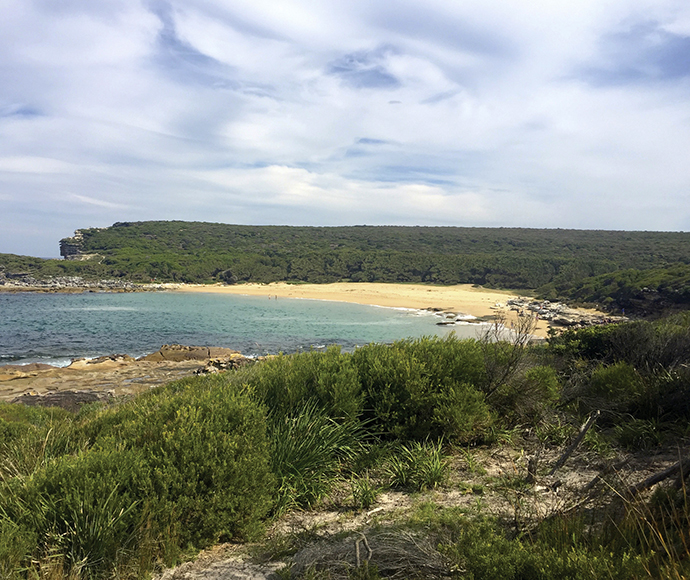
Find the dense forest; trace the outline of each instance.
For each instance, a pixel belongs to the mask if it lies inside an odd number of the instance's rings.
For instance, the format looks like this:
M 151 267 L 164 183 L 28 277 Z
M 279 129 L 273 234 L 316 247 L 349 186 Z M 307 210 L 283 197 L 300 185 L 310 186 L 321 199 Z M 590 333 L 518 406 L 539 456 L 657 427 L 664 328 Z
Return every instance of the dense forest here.
M 199 283 L 220 282 L 230 283 L 286 281 L 320 283 L 349 281 L 450 284 L 467 283 L 493 287 L 533 290 L 542 298 L 571 300 L 644 313 L 684 308 L 690 301 L 690 234 L 674 232 L 642 232 L 491 228 L 373 226 L 329 227 L 247 226 L 177 221 L 117 223 L 108 228 L 83 229 L 61 242 L 62 255 L 73 259 L 57 261 L 0 254 L 0 273 L 15 274 L 28 273 L 36 277 L 61 276 L 81 276 L 88 279 L 117 278 L 140 282 L 162 281 Z

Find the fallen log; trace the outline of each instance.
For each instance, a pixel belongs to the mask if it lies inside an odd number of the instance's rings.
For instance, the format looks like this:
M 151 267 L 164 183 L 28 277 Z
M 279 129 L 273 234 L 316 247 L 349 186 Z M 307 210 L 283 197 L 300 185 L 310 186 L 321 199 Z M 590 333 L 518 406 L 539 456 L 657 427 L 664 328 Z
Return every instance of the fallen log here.
M 677 472 L 686 473 L 690 468 L 690 458 L 686 458 L 678 462 L 670 467 L 651 476 L 639 483 L 629 487 L 626 492 L 630 495 L 633 496 L 676 474 Z

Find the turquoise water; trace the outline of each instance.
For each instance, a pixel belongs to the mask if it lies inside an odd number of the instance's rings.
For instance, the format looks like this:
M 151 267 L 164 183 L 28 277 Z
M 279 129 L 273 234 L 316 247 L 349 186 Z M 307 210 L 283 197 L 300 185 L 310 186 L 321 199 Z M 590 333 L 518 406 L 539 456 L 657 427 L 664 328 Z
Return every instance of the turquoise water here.
M 437 326 L 438 317 L 426 312 L 314 300 L 292 299 L 269 300 L 263 297 L 212 294 L 153 292 L 152 293 L 14 294 L 0 293 L 0 364 L 38 362 L 67 365 L 72 358 L 119 354 L 137 356 L 156 351 L 163 344 L 178 344 L 230 347 L 250 356 L 281 352 L 287 353 L 338 344 L 347 350 L 371 342 L 391 342 L 402 338 L 429 335 L 443 336 L 454 331 L 461 337 L 477 337 L 477 325 Z

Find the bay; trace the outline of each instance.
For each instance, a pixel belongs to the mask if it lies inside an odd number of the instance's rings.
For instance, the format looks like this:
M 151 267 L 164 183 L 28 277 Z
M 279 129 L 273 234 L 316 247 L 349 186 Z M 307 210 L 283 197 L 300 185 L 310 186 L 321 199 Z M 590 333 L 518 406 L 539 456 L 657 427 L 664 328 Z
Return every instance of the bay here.
M 163 344 L 179 344 L 230 347 L 250 356 L 282 352 L 289 353 L 337 344 L 348 350 L 370 342 L 390 342 L 403 338 L 430 335 L 446 336 L 451 331 L 464 338 L 475 338 L 480 329 L 476 325 L 437 326 L 438 317 L 428 312 L 316 300 L 260 297 L 197 293 L 148 292 L 144 293 L 84 293 L 80 294 L 0 293 L 0 364 L 38 362 L 65 365 L 73 358 L 85 357 L 90 358 L 110 354 L 128 354 L 135 357 L 155 351 Z

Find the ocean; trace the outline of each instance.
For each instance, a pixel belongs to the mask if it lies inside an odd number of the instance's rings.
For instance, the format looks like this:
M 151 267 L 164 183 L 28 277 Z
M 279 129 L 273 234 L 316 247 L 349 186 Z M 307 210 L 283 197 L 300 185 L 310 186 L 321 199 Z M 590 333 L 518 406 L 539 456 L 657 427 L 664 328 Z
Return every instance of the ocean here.
M 371 342 L 391 342 L 403 338 L 433 335 L 444 336 L 453 331 L 461 338 L 477 338 L 480 326 L 469 324 L 438 326 L 439 318 L 428 312 L 316 300 L 282 298 L 270 300 L 264 297 L 195 293 L 146 292 L 142 293 L 82 293 L 78 294 L 0 293 L 0 365 L 39 362 L 64 366 L 74 358 L 90 358 L 111 354 L 128 354 L 136 357 L 156 351 L 164 344 L 176 344 L 229 347 L 249 356 L 318 349 L 337 343 L 346 351 Z

